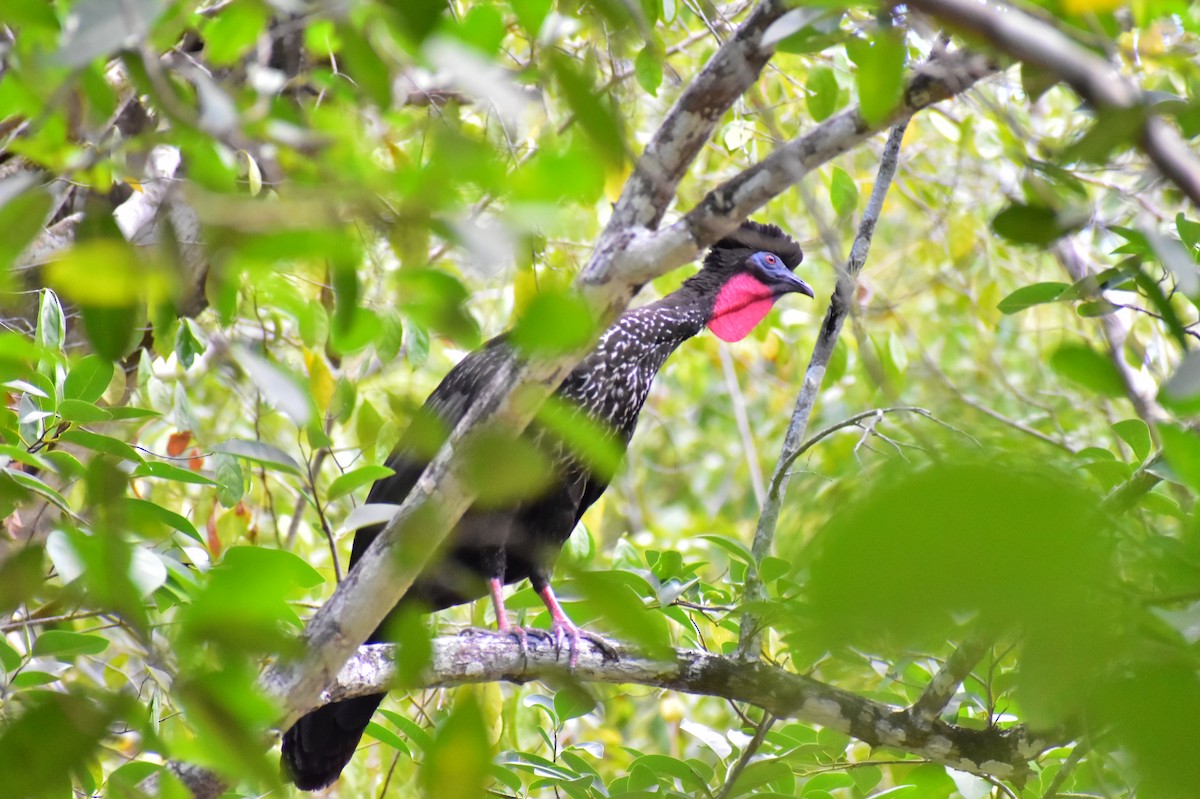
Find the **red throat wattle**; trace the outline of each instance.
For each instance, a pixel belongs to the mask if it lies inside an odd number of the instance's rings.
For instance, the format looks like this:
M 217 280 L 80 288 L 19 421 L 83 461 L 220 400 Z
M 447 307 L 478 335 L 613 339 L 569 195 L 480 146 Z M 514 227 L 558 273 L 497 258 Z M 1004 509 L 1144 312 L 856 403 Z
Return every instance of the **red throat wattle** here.
M 734 342 L 745 338 L 770 310 L 777 297 L 771 289 L 749 274 L 741 273 L 730 279 L 720 290 L 715 300 L 712 318 L 707 324 L 710 330 L 725 342 Z

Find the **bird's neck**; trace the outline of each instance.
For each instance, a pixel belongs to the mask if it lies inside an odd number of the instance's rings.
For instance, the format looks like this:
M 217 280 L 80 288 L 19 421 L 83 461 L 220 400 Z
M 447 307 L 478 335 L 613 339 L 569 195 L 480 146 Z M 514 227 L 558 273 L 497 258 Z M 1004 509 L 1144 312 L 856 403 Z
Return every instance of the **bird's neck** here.
M 655 376 L 671 353 L 684 341 L 701 331 L 712 309 L 712 298 L 704 298 L 692 292 L 680 290 L 654 303 L 624 313 L 601 337 L 595 348 L 575 370 L 562 387 L 563 396 L 575 402 L 593 418 L 607 425 L 628 440 Z

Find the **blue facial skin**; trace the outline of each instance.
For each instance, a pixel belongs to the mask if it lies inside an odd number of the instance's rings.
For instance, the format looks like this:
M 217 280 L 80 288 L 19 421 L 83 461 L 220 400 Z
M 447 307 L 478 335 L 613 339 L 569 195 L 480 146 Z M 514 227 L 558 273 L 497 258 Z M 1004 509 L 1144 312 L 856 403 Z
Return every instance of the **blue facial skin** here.
M 813 298 L 815 293 L 805 282 L 793 274 L 784 263 L 782 259 L 770 252 L 760 251 L 751 255 L 748 261 L 754 268 L 756 275 L 768 286 L 780 294 L 784 293 L 797 292 Z

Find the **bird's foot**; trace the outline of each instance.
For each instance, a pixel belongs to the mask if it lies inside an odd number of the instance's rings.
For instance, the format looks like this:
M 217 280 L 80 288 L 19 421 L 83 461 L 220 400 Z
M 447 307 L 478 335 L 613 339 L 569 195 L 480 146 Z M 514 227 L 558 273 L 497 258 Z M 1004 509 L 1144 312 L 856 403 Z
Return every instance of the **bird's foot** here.
M 579 643 L 581 639 L 586 640 L 600 650 L 605 661 L 616 661 L 618 657 L 616 648 L 600 635 L 582 629 L 565 617 L 554 621 L 550 631 L 556 647 L 556 651 L 560 656 L 565 643 L 567 648 L 570 668 L 575 668 L 578 662 L 579 652 Z

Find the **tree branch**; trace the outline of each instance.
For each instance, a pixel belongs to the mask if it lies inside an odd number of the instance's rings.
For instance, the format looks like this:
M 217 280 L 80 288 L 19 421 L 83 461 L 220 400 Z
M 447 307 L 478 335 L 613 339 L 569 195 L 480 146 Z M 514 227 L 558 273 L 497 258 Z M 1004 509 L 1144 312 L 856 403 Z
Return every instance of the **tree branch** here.
M 1200 162 L 1172 126 L 1150 112 L 1150 103 L 1139 89 L 1101 58 L 1050 25 L 1009 5 L 998 3 L 979 3 L 972 0 L 911 0 L 907 5 L 982 37 L 999 49 L 1022 61 L 1039 66 L 1059 76 L 1099 111 L 1136 111 L 1146 115 L 1139 131 L 1138 145 L 1165 176 L 1184 192 L 1196 205 L 1200 205 Z
M 932 723 L 947 706 L 959 687 L 990 646 L 984 639 L 973 638 L 966 641 L 955 650 L 931 680 L 919 698 L 909 709 L 909 713 L 917 723 L 924 724 Z
M 770 488 L 760 514 L 751 549 L 757 563 L 771 551 L 789 468 L 802 449 L 802 443 L 825 372 L 848 311 L 857 277 L 865 262 L 878 217 L 898 164 L 899 150 L 907 124 L 907 116 L 892 129 L 885 145 L 879 171 L 846 266 L 840 274 L 805 374 L 804 381 L 785 435 L 781 453 L 770 482 Z M 739 657 L 747 658 L 761 646 L 757 620 L 750 614 L 744 614 L 741 623 L 738 650 Z M 763 587 L 756 569 L 752 567 L 747 576 L 745 591 L 748 602 L 763 599 Z
M 513 637 L 496 634 L 473 634 L 434 638 L 432 661 L 418 687 L 432 688 L 501 681 L 523 683 L 532 680 L 569 678 L 586 682 L 650 686 L 751 704 L 778 718 L 789 718 L 836 729 L 872 746 L 899 750 L 964 771 L 1020 783 L 1028 776 L 1030 761 L 1046 748 L 1059 745 L 1031 733 L 1026 727 L 970 729 L 935 720 L 917 721 L 908 710 L 877 702 L 771 665 L 723 657 L 696 650 L 676 650 L 670 659 L 654 659 L 618 645 L 616 661 L 589 641 L 581 642 L 577 666 L 569 670 L 551 643 L 530 639 L 526 655 Z M 329 702 L 388 690 L 395 682 L 394 645 L 363 646 L 320 699 Z

